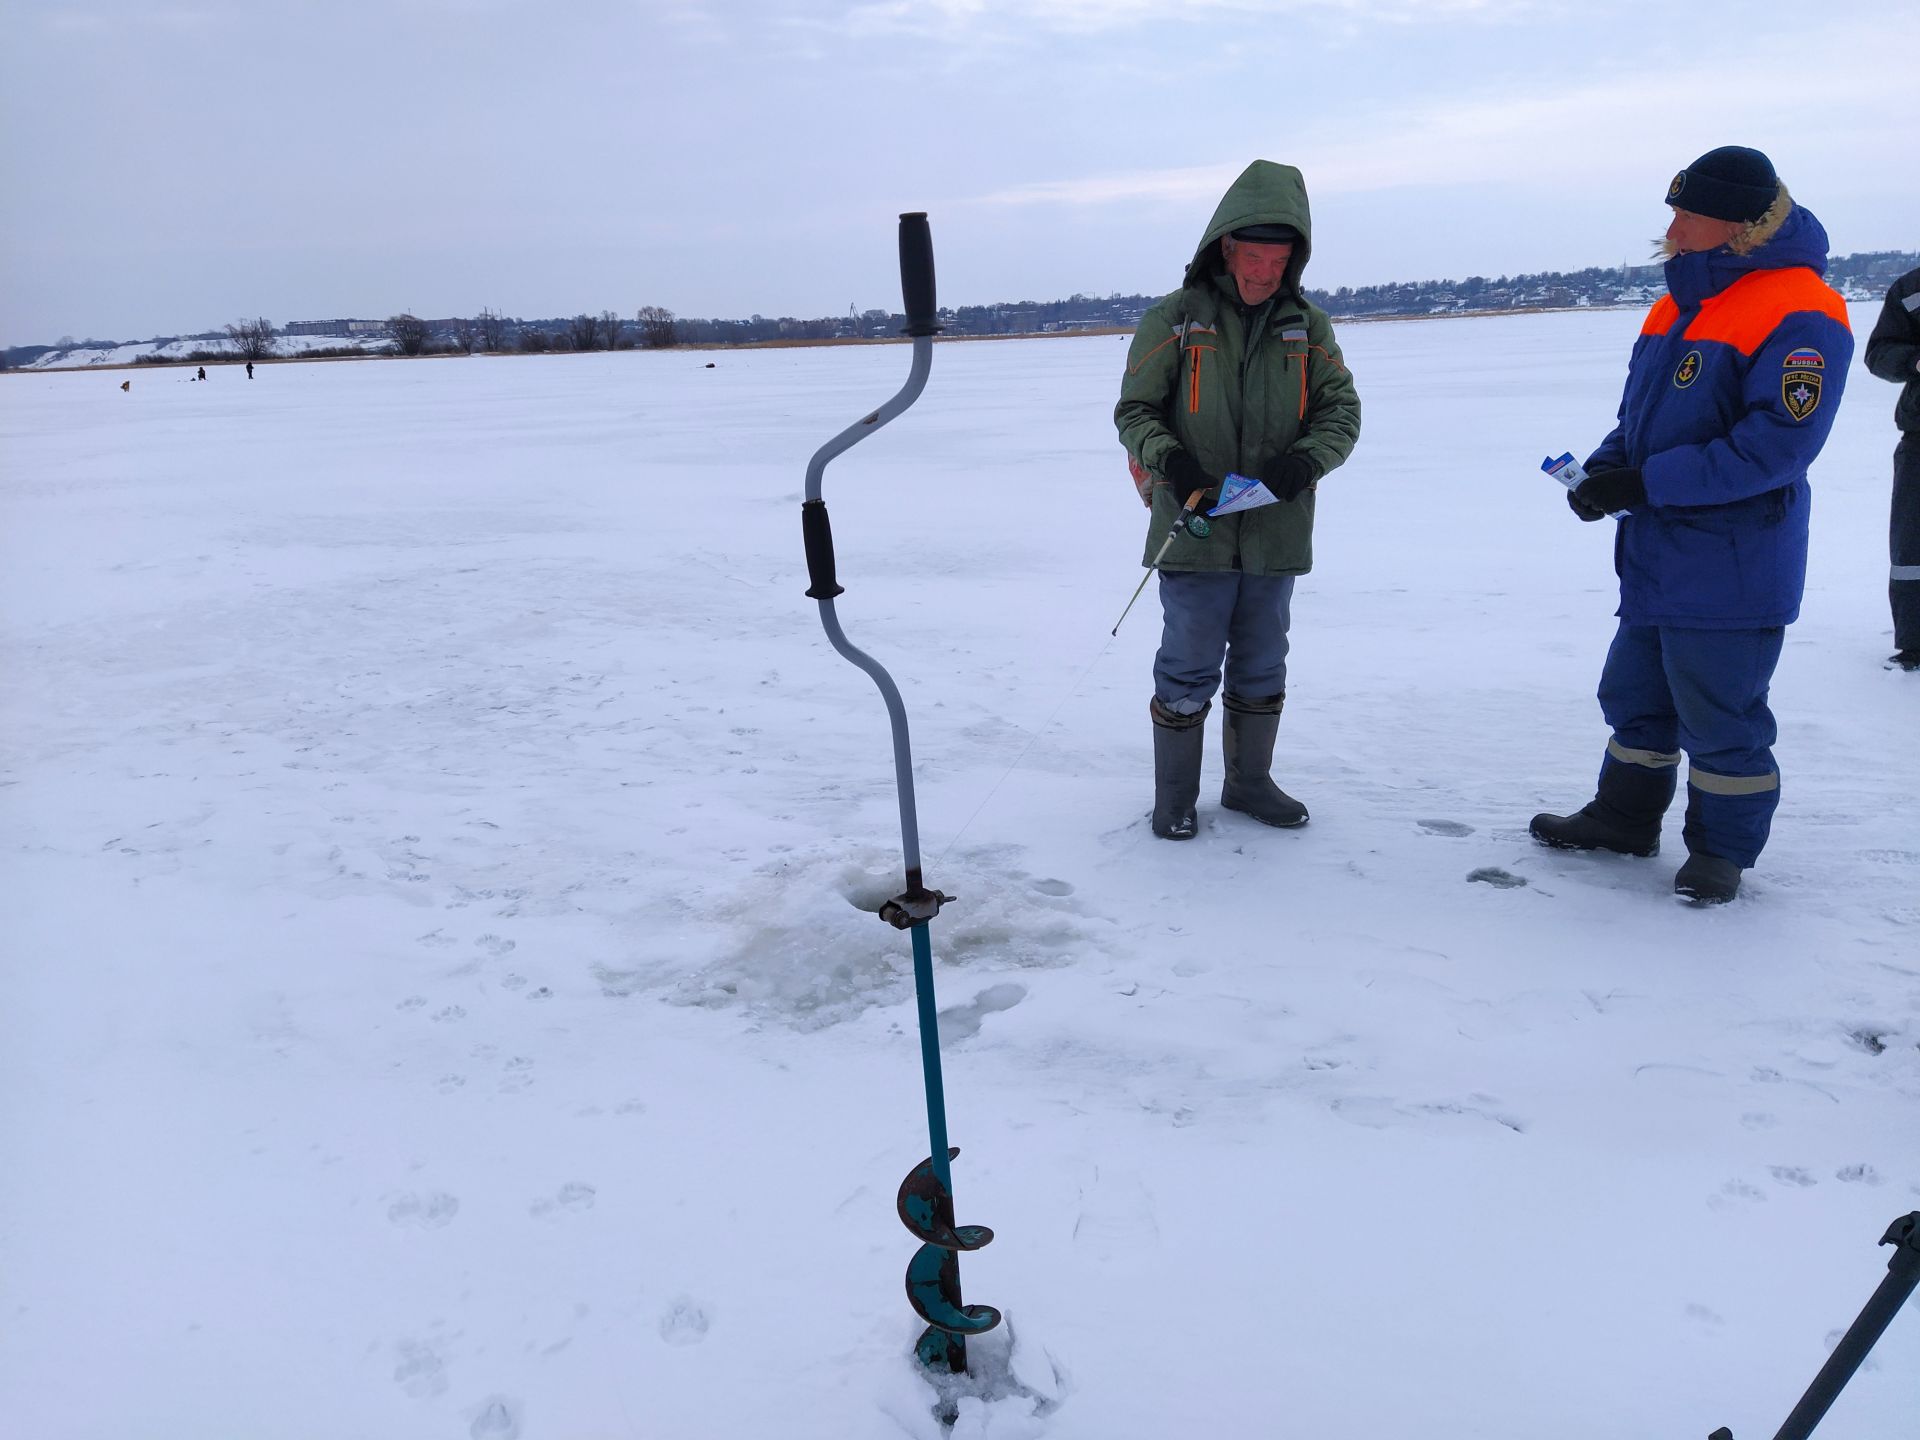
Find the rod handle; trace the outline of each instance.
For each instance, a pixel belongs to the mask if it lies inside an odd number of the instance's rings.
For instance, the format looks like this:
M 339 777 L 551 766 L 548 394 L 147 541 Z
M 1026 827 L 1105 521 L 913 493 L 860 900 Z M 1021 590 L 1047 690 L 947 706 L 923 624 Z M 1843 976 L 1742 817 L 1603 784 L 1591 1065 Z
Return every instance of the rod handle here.
M 899 249 L 902 286 L 907 323 L 902 333 L 912 337 L 932 336 L 941 329 L 936 320 L 936 295 L 934 261 L 929 223 L 925 212 L 910 212 L 899 215 Z
M 824 500 L 816 499 L 802 502 L 803 539 L 810 585 L 805 595 L 818 600 L 832 599 L 845 591 L 837 582 L 835 560 L 829 517 Z

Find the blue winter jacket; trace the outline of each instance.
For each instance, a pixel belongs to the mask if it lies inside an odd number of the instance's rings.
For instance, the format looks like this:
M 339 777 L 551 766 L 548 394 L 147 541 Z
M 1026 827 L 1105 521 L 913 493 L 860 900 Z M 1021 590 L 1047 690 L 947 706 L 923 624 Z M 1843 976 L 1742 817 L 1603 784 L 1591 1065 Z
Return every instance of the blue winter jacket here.
M 1588 471 L 1637 465 L 1643 473 L 1649 502 L 1618 523 L 1614 562 L 1621 586 L 1620 617 L 1630 624 L 1717 629 L 1779 627 L 1797 618 L 1804 587 L 1810 501 L 1807 467 L 1823 446 L 1839 403 L 1854 344 L 1843 299 L 1822 281 L 1829 246 L 1824 228 L 1808 210 L 1794 206 L 1770 237 L 1744 255 L 1728 247 L 1676 256 L 1664 267 L 1669 291 L 1651 310 L 1633 349 L 1616 426 L 1585 463 Z

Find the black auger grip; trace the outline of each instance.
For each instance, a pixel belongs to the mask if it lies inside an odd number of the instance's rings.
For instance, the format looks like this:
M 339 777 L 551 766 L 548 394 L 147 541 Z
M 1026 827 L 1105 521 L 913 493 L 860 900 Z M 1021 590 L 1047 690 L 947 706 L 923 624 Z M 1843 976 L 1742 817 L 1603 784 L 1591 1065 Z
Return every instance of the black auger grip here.
M 899 249 L 903 293 L 907 323 L 902 333 L 912 337 L 932 336 L 942 328 L 936 321 L 936 295 L 934 262 L 929 223 L 925 212 L 901 213 L 899 225 Z
M 810 582 L 806 595 L 817 600 L 829 599 L 845 592 L 837 583 L 835 559 L 829 518 L 824 499 L 803 501 L 802 510 L 803 539 Z

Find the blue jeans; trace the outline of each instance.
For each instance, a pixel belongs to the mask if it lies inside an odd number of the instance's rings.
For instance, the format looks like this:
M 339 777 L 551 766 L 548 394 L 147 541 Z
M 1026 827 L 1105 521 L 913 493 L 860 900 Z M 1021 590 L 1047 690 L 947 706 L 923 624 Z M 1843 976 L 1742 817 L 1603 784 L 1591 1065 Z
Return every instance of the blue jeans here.
M 1614 739 L 1602 764 L 1601 793 L 1608 793 L 1611 766 L 1657 767 L 1674 765 L 1680 749 L 1690 758 L 1685 842 L 1689 851 L 1717 855 L 1751 868 L 1766 843 L 1779 796 L 1779 776 L 1771 749 L 1778 730 L 1768 703 L 1769 684 L 1782 648 L 1784 629 L 1713 630 L 1621 624 L 1610 648 L 1597 694 Z
M 1293 576 L 1255 576 L 1235 570 L 1203 572 L 1161 571 L 1158 586 L 1164 617 L 1162 642 L 1154 663 L 1155 694 L 1165 708 L 1181 715 L 1200 711 L 1221 687 L 1223 668 L 1227 693 L 1251 699 L 1265 699 L 1285 693 Z

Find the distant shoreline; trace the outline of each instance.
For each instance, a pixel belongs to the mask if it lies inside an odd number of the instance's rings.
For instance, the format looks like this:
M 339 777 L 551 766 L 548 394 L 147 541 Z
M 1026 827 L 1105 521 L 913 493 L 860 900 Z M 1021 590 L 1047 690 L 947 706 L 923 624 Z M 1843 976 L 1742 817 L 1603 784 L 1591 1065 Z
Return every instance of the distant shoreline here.
M 582 355 L 618 354 L 723 353 L 777 349 L 894 345 L 908 343 L 905 335 L 880 337 L 844 337 L 758 340 L 735 344 L 693 343 L 654 348 L 637 346 L 625 351 L 476 351 L 472 354 L 440 352 L 411 356 L 375 351 L 357 355 L 271 356 L 253 361 L 255 366 L 373 361 L 564 359 Z M 1545 306 L 1453 310 L 1442 313 L 1360 315 L 1334 318 L 1336 325 L 1424 322 L 1468 318 L 1489 318 L 1556 313 L 1639 311 L 1646 307 L 1637 302 L 1617 305 Z M 60 373 L 163 372 L 186 368 L 239 368 L 247 362 L 237 357 L 230 360 L 162 360 L 71 365 L 23 366 L 0 371 L 0 377 Z M 1131 335 L 1136 326 L 1111 326 L 984 335 L 953 335 L 936 337 L 944 343 L 986 343 L 1011 340 L 1048 340 Z

